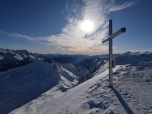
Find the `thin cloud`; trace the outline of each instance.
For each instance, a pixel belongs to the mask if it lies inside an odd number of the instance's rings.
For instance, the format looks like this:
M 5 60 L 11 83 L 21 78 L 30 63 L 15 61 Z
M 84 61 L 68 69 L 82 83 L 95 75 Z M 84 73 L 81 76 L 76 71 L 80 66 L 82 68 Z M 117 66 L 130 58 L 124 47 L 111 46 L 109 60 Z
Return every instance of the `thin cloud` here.
M 28 40 L 36 40 L 33 38 L 28 36 L 15 33 L 11 33 L 13 34 L 8 34 L 9 36 L 17 38 L 24 38 Z
M 126 2 L 121 5 L 115 5 L 108 10 L 110 11 L 116 11 L 121 10 L 134 5 L 136 2 L 134 1 L 130 2 Z
M 32 40 L 30 41 L 35 40 L 34 38 L 24 35 L 23 35 L 16 33 L 12 33 L 10 34 L 3 31 L 0 31 L 2 33 L 11 37 L 18 38 L 24 38 L 28 40 Z
M 68 11 L 68 7 L 69 3 L 67 3 L 66 7 L 66 11 Z
M 62 27 L 62 31 L 60 34 L 47 36 L 48 37 L 39 37 L 35 38 L 24 35 L 18 34 L 16 33 L 10 34 L 2 32 L 3 33 L 10 36 L 18 38 L 24 38 L 31 41 L 32 42 L 39 43 L 47 45 L 59 47 L 63 50 L 68 50 L 72 52 L 87 54 L 98 54 L 105 53 L 108 49 L 108 47 L 104 45 L 100 45 L 102 44 L 101 41 L 103 39 L 107 36 L 108 32 L 108 20 L 107 15 L 112 11 L 116 11 L 124 9 L 131 6 L 135 4 L 135 2 L 126 2 L 120 5 L 116 5 L 114 0 L 111 0 L 110 2 L 106 0 L 83 0 L 84 5 L 82 6 L 81 6 L 77 4 L 71 4 L 73 9 L 71 10 L 70 4 L 68 2 L 65 8 L 68 13 L 69 13 L 66 18 L 68 23 L 67 24 L 63 29 Z M 85 20 L 89 20 L 93 23 L 94 27 L 92 32 L 88 33 L 83 32 L 81 29 L 81 23 Z M 70 8 L 70 12 L 69 10 Z

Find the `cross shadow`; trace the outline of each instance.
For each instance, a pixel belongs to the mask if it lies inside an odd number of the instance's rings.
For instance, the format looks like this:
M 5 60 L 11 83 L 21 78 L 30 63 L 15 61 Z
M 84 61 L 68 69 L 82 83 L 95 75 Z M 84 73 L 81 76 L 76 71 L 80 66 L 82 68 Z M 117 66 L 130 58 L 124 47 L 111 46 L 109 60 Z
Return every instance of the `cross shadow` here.
M 135 114 L 133 112 L 126 103 L 121 96 L 117 90 L 113 87 L 114 88 L 110 88 L 113 90 L 117 97 L 120 102 L 124 108 L 127 113 L 130 114 Z

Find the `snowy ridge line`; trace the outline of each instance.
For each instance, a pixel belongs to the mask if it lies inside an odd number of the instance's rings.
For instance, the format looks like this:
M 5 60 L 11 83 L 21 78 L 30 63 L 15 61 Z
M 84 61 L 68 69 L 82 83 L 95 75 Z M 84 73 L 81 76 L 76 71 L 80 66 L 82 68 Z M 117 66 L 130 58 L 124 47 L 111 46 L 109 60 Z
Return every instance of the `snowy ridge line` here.
M 67 114 L 67 112 L 71 114 L 123 114 L 147 114 L 152 112 L 152 99 L 151 94 L 152 96 L 152 91 L 147 91 L 152 89 L 152 76 L 151 78 L 152 67 L 132 66 L 128 64 L 129 65 L 117 65 L 114 69 L 114 85 L 115 85 L 113 89 L 107 87 L 108 83 L 108 70 L 105 71 L 87 81 L 76 86 L 70 89 L 65 92 L 57 91 L 54 87 L 54 90 L 51 89 L 45 93 L 40 98 L 36 99 L 9 113 L 10 114 L 26 113 L 27 114 L 51 114 L 49 113 L 58 114 Z
M 6 72 L 0 72 L 0 82 L 1 86 L 0 87 L 0 91 L 3 91 L 3 93 L 0 93 L 0 113 L 7 113 L 14 109 L 18 108 L 23 105 L 32 100 L 39 97 L 41 94 L 51 89 L 51 90 L 55 87 L 59 88 L 57 90 L 64 92 L 64 91 L 77 85 L 82 77 L 84 77 L 85 72 L 83 71 L 85 70 L 81 70 L 78 72 L 76 67 L 75 67 L 71 64 L 62 64 L 54 62 L 50 64 L 40 59 L 36 60 L 29 64 L 25 66 L 19 67 L 14 69 L 10 69 Z

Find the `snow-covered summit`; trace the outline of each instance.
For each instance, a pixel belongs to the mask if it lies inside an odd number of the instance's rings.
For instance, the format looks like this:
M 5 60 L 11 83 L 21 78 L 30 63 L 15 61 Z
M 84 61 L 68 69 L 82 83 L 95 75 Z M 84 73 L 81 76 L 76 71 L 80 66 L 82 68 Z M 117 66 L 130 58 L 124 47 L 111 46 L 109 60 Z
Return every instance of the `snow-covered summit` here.
M 89 80 L 84 82 L 85 83 L 80 84 L 75 87 L 63 92 L 51 89 L 48 91 L 44 93 L 38 98 L 9 113 L 10 114 L 18 114 L 20 113 L 25 114 L 23 113 L 30 114 L 148 114 L 152 113 L 152 90 L 151 92 L 152 86 L 152 76 L 151 78 L 152 71 L 152 67 L 147 67 L 127 65 L 117 65 L 117 66 L 114 70 L 114 87 L 109 89 L 108 84 L 108 75 L 109 71 L 107 69 L 105 72 L 101 73 Z
M 1 93 L 0 94 L 0 113 L 7 113 L 13 109 L 17 108 L 30 101 L 40 96 L 41 94 L 54 87 L 57 87 L 59 91 L 64 91 L 77 85 L 83 76 L 83 74 L 82 73 L 77 71 L 77 67 L 76 69 L 72 64 L 61 64 L 54 62 L 50 64 L 49 64 L 44 61 L 40 60 L 36 60 L 31 63 L 25 66 L 19 67 L 14 69 L 10 69 L 6 72 L 0 72 L 0 85 L 1 83 L 0 89 Z
M 117 66 L 113 69 L 114 83 L 114 88 L 108 88 L 108 73 L 109 75 L 108 66 L 108 56 L 94 56 L 82 62 L 83 64 L 88 63 L 89 67 L 89 70 L 83 66 L 78 66 L 76 67 L 69 63 L 67 64 L 63 64 L 55 62 L 49 64 L 42 59 L 34 59 L 31 63 L 24 66 L 9 70 L 6 72 L 0 72 L 0 84 L 3 86 L 0 86 L 0 113 L 4 114 L 10 112 L 10 114 L 66 114 L 70 113 L 75 114 L 136 114 L 148 114 L 152 113 L 152 92 L 150 91 L 152 86 L 152 52 L 141 53 L 131 52 L 126 52 L 126 53 L 115 56 Z M 89 73 L 93 70 L 93 74 Z

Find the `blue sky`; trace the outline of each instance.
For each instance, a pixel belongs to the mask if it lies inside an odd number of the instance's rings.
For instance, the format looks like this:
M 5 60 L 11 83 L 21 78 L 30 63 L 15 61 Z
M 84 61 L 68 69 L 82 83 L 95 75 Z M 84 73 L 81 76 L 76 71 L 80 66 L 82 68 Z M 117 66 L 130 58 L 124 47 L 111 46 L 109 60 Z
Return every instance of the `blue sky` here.
M 108 43 L 102 44 L 101 41 L 108 36 L 108 20 L 111 19 L 113 20 L 113 33 L 120 29 L 122 27 L 126 27 L 126 33 L 122 34 L 119 36 L 113 39 L 113 53 L 119 53 L 129 51 L 152 51 L 152 14 L 151 16 L 152 6 L 151 8 L 152 0 L 0 0 L 0 47 L 6 49 L 12 49 L 16 50 L 25 49 L 31 52 L 45 54 L 49 53 L 74 54 L 81 54 L 96 55 L 108 53 Z M 81 28 L 85 21 L 88 21 L 92 23 L 91 31 L 87 32 Z M 89 28 L 91 26 L 87 26 L 85 29 Z

